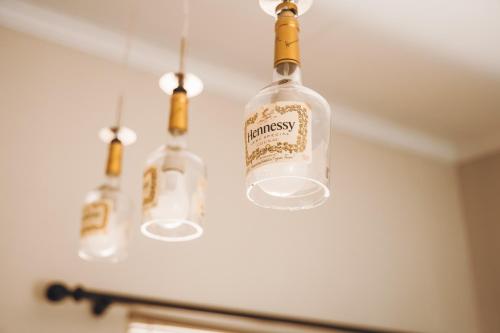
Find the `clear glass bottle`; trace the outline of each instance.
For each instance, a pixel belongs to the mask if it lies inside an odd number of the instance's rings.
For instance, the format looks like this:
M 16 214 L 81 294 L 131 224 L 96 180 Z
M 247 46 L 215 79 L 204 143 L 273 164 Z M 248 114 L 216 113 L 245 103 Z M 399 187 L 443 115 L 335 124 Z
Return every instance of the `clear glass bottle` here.
M 260 91 L 247 105 L 245 111 L 245 151 L 247 172 L 246 176 L 247 196 L 249 200 L 261 207 L 278 209 L 295 210 L 313 208 L 325 202 L 330 195 L 329 176 L 329 148 L 331 124 L 331 112 L 327 101 L 316 92 L 302 85 L 298 39 L 297 7 L 293 2 L 284 1 L 276 8 L 277 18 L 276 25 L 275 64 L 272 83 Z
M 203 232 L 202 224 L 205 214 L 206 171 L 205 166 L 201 158 L 186 149 L 187 145 L 187 100 L 186 91 L 180 86 L 174 92 L 172 96 L 168 143 L 160 147 L 148 157 L 143 182 L 143 210 L 141 232 L 151 238 L 164 241 L 186 241 L 195 239 L 201 236 Z
M 92 191 L 86 196 L 83 211 L 80 238 L 79 256 L 83 259 L 93 261 L 118 262 L 126 258 L 130 227 L 132 220 L 133 207 L 132 200 L 124 193 L 120 190 L 120 182 L 122 147 L 121 142 L 116 136 L 110 144 L 106 173 L 107 177 L 103 185 Z

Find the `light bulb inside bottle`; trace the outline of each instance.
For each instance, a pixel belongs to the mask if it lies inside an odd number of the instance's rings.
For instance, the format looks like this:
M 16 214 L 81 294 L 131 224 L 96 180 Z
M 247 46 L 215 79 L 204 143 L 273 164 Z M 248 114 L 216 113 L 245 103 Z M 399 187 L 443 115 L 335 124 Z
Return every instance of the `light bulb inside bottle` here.
M 283 163 L 269 164 L 261 167 L 255 171 L 263 181 L 259 182 L 258 186 L 265 192 L 272 196 L 285 197 L 292 196 L 302 190 L 307 183 L 304 179 L 307 175 L 307 165 L 303 163 L 288 163 Z
M 118 234 L 112 229 L 105 234 L 98 233 L 84 237 L 81 241 L 81 245 L 82 247 L 90 250 L 94 256 L 102 258 L 106 258 L 114 255 L 118 248 L 119 242 Z M 115 221 L 115 214 L 111 214 L 109 218 L 110 225 L 113 225 Z M 85 253 L 81 252 L 80 255 L 85 257 Z
M 200 224 L 204 215 L 203 209 L 197 209 L 204 206 L 204 188 L 196 186 L 200 183 L 204 183 L 205 171 L 203 161 L 195 155 L 179 147 L 182 137 L 175 137 L 177 145 L 167 145 L 154 152 L 148 162 L 143 181 L 143 211 L 141 231 L 145 236 L 158 240 L 171 242 L 186 241 L 198 238 L 202 235 L 203 229 Z
M 82 221 L 79 254 L 80 257 L 86 260 L 116 262 L 124 259 L 127 254 L 126 247 L 128 240 L 128 227 L 131 220 L 132 205 L 129 197 L 108 183 L 96 190 L 90 192 L 87 197 L 83 212 Z
M 179 170 L 171 169 L 163 172 L 163 174 L 161 187 L 162 191 L 158 198 L 158 202 L 156 207 L 151 212 L 152 217 L 159 220 L 162 227 L 169 229 L 173 229 L 178 227 L 187 219 L 189 212 L 189 200 L 185 175 Z

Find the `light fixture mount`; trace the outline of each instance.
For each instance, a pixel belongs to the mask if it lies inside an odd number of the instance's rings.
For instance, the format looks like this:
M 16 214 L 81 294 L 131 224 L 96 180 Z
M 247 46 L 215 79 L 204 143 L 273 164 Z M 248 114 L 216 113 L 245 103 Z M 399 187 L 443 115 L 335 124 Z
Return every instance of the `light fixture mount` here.
M 126 146 L 130 145 L 136 142 L 137 138 L 136 133 L 132 129 L 125 127 L 110 126 L 110 127 L 102 128 L 99 132 L 99 137 L 102 142 L 110 144 L 114 139 L 120 140 L 123 145 Z
M 196 96 L 200 94 L 203 90 L 204 86 L 202 80 L 194 74 L 190 73 L 183 74 L 184 78 L 183 86 L 187 93 L 187 97 L 191 98 Z M 161 77 L 159 81 L 159 85 L 162 91 L 169 95 L 172 95 L 175 89 L 180 85 L 179 78 L 179 73 L 170 72 L 165 74 Z
M 277 9 L 280 5 L 280 7 L 287 6 L 288 3 L 291 6 L 295 6 L 297 9 L 297 15 L 300 16 L 306 13 L 311 7 L 313 3 L 313 0 L 259 0 L 259 4 L 262 10 L 270 16 L 277 17 Z

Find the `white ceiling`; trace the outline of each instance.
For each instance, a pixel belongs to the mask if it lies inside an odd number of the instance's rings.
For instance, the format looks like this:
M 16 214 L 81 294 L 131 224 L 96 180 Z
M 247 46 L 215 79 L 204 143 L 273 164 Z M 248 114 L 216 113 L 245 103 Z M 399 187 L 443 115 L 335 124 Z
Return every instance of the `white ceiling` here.
M 496 0 L 439 0 L 413 1 L 391 0 L 369 1 L 336 0 L 332 1 L 324 0 L 319 2 L 325 5 L 329 4 L 332 12 L 336 12 L 353 20 L 358 24 L 375 29 L 387 35 L 426 49 L 444 58 L 462 65 L 467 65 L 475 69 L 500 76 L 500 45 L 499 41 L 500 25 L 500 2 Z
M 398 141 L 419 141 L 414 150 L 426 150 L 453 159 L 467 158 L 499 147 L 498 132 L 500 127 L 500 3 L 495 0 L 468 1 L 464 0 L 401 1 L 387 0 L 372 2 L 349 0 L 316 0 L 311 10 L 301 18 L 301 31 L 305 83 L 323 94 L 334 106 L 334 110 L 349 110 L 349 114 L 338 112 L 340 120 L 348 118 L 350 123 L 355 122 L 350 114 L 367 118 L 371 125 L 383 121 L 405 130 L 411 139 L 403 139 L 398 135 Z M 204 79 L 206 86 L 217 85 L 229 95 L 239 93 L 240 97 L 247 98 L 270 78 L 272 60 L 273 20 L 261 11 L 256 1 L 213 1 L 191 0 L 190 59 L 188 66 Z M 67 31 L 71 20 L 88 23 L 100 29 L 101 36 L 94 38 L 104 40 L 102 32 L 124 35 L 131 10 L 136 5 L 134 35 L 138 40 L 133 44 L 137 48 L 141 43 L 162 51 L 169 50 L 164 62 L 170 70 L 174 70 L 182 21 L 182 0 L 170 1 L 150 0 L 146 2 L 114 0 L 31 0 L 25 1 L 68 18 Z M 387 137 L 386 126 L 377 126 L 378 136 Z M 5 0 L 4 4 L 21 4 L 17 1 Z M 62 20 L 57 25 L 63 30 L 66 21 Z M 433 141 L 431 149 L 423 141 Z M 163 62 L 160 56 L 155 58 L 159 62 Z

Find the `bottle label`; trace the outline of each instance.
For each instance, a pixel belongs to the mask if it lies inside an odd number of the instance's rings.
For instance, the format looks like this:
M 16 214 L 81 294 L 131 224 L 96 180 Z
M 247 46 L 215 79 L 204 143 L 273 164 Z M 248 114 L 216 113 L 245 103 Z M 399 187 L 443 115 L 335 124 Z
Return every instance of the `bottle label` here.
M 143 210 L 145 211 L 156 205 L 157 197 L 157 169 L 154 165 L 146 170 L 143 176 Z
M 246 164 L 247 173 L 255 167 L 277 162 L 292 162 L 292 161 L 309 163 L 312 159 L 311 128 L 311 110 L 306 103 L 285 101 L 268 104 L 261 107 L 247 118 L 245 122 L 245 142 Z
M 192 216 L 195 216 L 199 218 L 199 219 L 203 219 L 205 215 L 205 195 L 207 186 L 207 182 L 205 178 L 200 178 L 197 183 L 197 188 L 195 192 L 193 194 L 191 200 L 192 203 L 191 208 L 191 212 Z
M 88 204 L 84 206 L 83 211 L 81 227 L 81 236 L 84 237 L 90 234 L 97 233 L 105 233 L 109 222 L 109 217 L 111 213 L 112 209 L 112 201 L 104 199 Z

